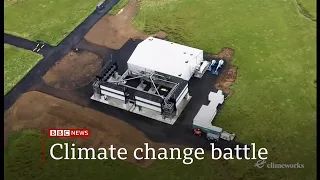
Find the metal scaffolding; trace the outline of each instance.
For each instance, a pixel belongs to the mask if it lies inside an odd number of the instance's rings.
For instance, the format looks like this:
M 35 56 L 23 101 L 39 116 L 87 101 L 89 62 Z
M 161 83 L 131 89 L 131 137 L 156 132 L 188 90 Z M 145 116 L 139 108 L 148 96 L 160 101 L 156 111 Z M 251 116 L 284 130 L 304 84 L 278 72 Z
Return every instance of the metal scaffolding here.
M 180 84 L 168 80 L 165 76 L 155 73 L 150 73 L 146 72 L 140 73 L 142 72 L 134 72 L 130 70 L 128 70 L 118 79 L 120 80 L 113 81 L 109 81 L 110 83 L 114 83 L 118 85 L 122 85 L 126 87 L 130 88 L 147 93 L 149 93 L 148 92 L 140 90 L 136 88 L 129 86 L 125 85 L 126 82 L 132 80 L 136 79 L 140 79 L 149 80 L 151 83 L 156 92 L 155 96 L 156 95 L 164 99 L 165 103 L 168 103 L 168 101 L 178 86 Z M 172 88 L 166 97 L 165 97 L 161 95 L 160 94 L 156 85 L 157 84 L 163 85 L 165 86 L 169 84 Z M 133 76 L 135 77 L 125 78 L 129 75 Z

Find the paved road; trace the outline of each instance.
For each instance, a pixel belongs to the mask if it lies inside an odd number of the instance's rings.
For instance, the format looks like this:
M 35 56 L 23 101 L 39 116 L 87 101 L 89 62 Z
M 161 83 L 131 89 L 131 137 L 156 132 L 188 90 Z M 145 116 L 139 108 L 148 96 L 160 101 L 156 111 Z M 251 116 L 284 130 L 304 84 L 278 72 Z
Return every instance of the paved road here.
M 42 49 L 40 44 L 39 46 L 37 42 L 31 41 L 23 38 L 8 34 L 4 33 L 4 43 L 8 44 L 21 48 L 28 50 L 30 50 L 43 55 L 44 56 L 46 56 L 52 49 L 54 47 L 49 44 L 45 43 Z M 36 50 L 40 49 L 39 50 L 39 51 Z M 38 47 L 36 46 L 38 45 Z
M 15 87 L 4 96 L 4 109 L 7 109 L 16 101 L 19 96 L 29 90 L 32 86 L 41 81 L 41 77 L 59 60 L 65 56 L 86 34 L 96 23 L 98 21 L 116 4 L 120 1 L 118 0 L 108 0 L 106 4 L 104 9 L 96 10 L 90 15 L 72 32 L 57 46 L 53 48 L 45 55 L 44 59 L 41 60 Z M 24 47 L 24 43 L 17 43 L 17 47 Z M 28 49 L 29 45 L 23 40 L 27 49 Z M 14 42 L 9 40 L 6 42 L 10 44 Z M 21 42 L 23 41 L 18 41 Z

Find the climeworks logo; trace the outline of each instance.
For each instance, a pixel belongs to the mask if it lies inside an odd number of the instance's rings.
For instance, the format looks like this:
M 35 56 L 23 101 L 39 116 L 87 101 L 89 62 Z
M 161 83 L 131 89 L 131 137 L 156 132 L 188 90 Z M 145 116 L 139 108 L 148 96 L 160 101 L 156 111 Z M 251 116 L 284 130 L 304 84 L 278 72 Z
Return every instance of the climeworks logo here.
M 48 137 L 51 138 L 67 137 L 78 138 L 83 138 L 88 137 L 90 136 L 90 132 L 89 129 L 48 129 Z
M 266 160 L 258 160 L 254 165 L 254 167 L 262 168 L 264 167 L 277 169 L 284 168 L 304 168 L 304 164 L 297 163 L 293 164 L 280 164 L 272 162 L 268 164 Z

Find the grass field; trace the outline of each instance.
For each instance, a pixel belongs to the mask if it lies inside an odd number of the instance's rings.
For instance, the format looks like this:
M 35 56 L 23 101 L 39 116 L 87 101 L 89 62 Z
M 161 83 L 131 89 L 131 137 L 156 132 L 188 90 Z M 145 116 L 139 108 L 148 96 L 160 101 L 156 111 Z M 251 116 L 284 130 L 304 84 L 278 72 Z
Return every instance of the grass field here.
M 10 45 L 4 44 L 4 94 L 5 94 L 11 90 L 37 63 L 42 57 L 41 55 L 22 49 L 15 47 Z
M 299 14 L 295 0 L 279 1 L 262 1 L 248 0 L 230 1 L 170 0 L 159 2 L 145 0 L 135 24 L 139 29 L 148 32 L 155 32 L 160 29 L 169 33 L 169 39 L 203 49 L 208 52 L 217 52 L 223 47 L 231 47 L 235 49 L 234 64 L 239 67 L 238 78 L 233 88 L 235 92 L 225 104 L 224 108 L 217 118 L 217 125 L 238 134 L 238 140 L 245 142 L 254 142 L 269 149 L 269 161 L 281 163 L 305 163 L 305 168 L 301 170 L 269 170 L 262 177 L 272 179 L 315 179 L 316 165 L 316 89 L 313 83 L 316 77 L 316 23 L 311 21 Z M 233 162 L 231 167 L 240 171 L 229 171 L 234 177 L 239 176 L 249 179 L 248 175 L 257 176 L 262 176 L 259 170 L 253 168 L 252 163 L 247 166 L 240 162 Z
M 97 4 L 101 0 L 80 0 L 76 1 L 68 0 L 53 0 L 55 1 L 31 0 L 26 1 L 20 0 L 4 0 L 4 31 L 7 33 L 22 37 L 27 39 L 34 40 L 41 40 L 49 43 L 53 45 L 57 45 L 62 39 L 75 29 L 75 27 L 81 23 L 87 16 L 93 12 Z
M 187 166 L 178 161 L 158 161 L 149 169 L 143 169 L 122 161 L 62 161 L 58 163 L 48 159 L 46 166 L 42 170 L 40 155 L 41 140 L 40 133 L 28 131 L 14 134 L 6 150 L 5 159 L 5 173 L 8 179 L 25 179 L 34 177 L 36 179 L 51 179 L 63 177 L 73 179 L 82 179 L 95 177 L 95 179 L 137 179 L 141 180 L 184 179 L 240 179 L 251 180 L 255 179 L 302 180 L 316 179 L 316 89 L 313 83 L 316 78 L 316 23 L 305 18 L 298 12 L 295 0 L 278 0 L 270 1 L 240 0 L 236 1 L 230 0 L 219 1 L 211 0 L 165 0 L 161 1 L 149 0 L 142 0 L 141 9 L 134 25 L 144 32 L 152 33 L 162 30 L 168 33 L 170 40 L 196 47 L 211 53 L 217 53 L 222 47 L 230 47 L 235 49 L 233 64 L 239 67 L 238 75 L 236 83 L 233 87 L 234 92 L 228 99 L 216 120 L 217 125 L 237 134 L 237 140 L 247 143 L 253 142 L 259 147 L 264 147 L 268 149 L 268 162 L 283 164 L 304 164 L 304 169 L 261 169 L 254 167 L 255 161 L 220 160 L 216 161 L 207 158 Z

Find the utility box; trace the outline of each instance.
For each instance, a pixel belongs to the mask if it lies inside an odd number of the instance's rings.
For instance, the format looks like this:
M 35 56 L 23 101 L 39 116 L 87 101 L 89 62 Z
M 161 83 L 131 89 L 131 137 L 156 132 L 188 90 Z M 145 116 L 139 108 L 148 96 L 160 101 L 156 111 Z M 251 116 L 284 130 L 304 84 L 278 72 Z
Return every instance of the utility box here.
M 235 134 L 233 133 L 229 133 L 225 131 L 223 131 L 220 136 L 220 138 L 226 140 L 226 141 L 230 141 L 234 140 L 235 136 Z
M 198 70 L 197 68 L 196 71 L 194 75 L 194 76 L 198 78 L 202 78 L 204 74 L 207 70 L 210 64 L 208 61 L 203 61 L 200 66 Z

